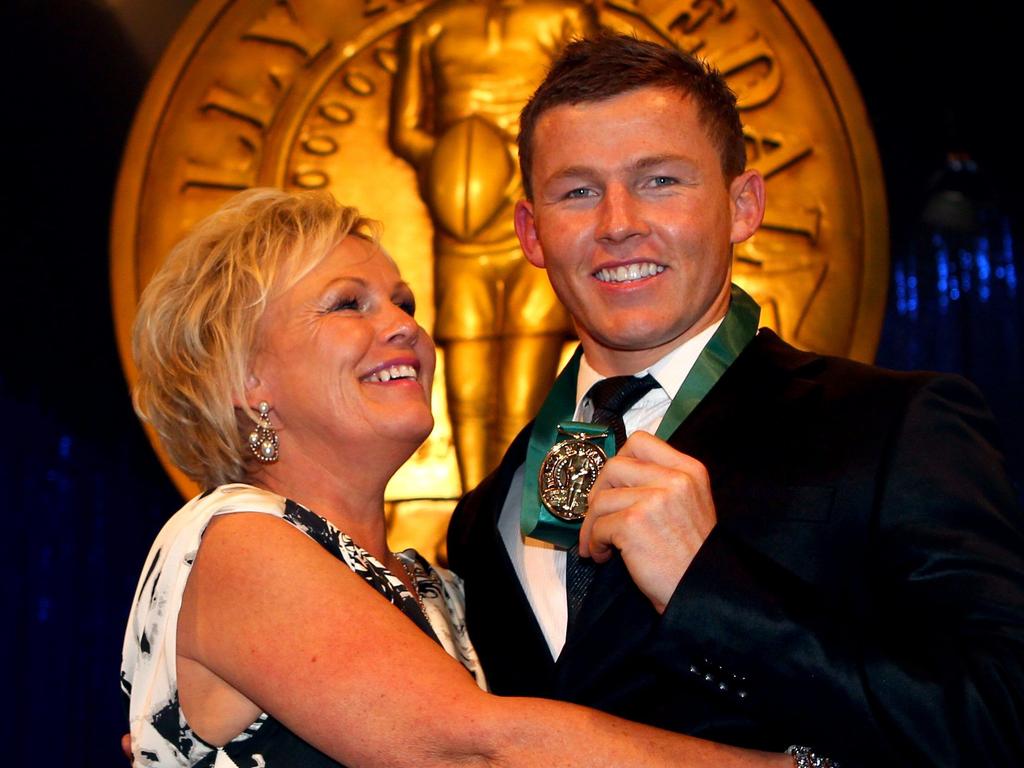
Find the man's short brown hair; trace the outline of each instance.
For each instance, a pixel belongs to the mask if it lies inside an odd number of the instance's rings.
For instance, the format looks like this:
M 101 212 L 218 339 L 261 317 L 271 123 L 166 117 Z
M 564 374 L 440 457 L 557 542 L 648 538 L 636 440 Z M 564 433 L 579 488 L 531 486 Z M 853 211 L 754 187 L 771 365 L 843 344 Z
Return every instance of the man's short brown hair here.
M 695 100 L 703 126 L 719 152 L 723 174 L 728 182 L 745 170 L 746 149 L 734 94 L 716 69 L 707 62 L 675 49 L 627 35 L 604 33 L 596 36 L 575 41 L 566 47 L 521 113 L 518 141 L 520 165 L 525 194 L 529 200 L 533 197 L 531 170 L 533 150 L 532 143 L 537 121 L 544 112 L 562 105 L 602 101 L 635 89 L 650 87 L 672 88 Z

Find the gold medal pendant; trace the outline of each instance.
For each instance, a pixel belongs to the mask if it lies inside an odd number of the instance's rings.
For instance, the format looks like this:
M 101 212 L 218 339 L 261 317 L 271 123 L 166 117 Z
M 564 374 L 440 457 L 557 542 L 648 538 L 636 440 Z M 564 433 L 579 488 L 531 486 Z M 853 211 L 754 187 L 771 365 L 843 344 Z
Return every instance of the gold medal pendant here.
M 542 461 L 539 473 L 539 495 L 545 507 L 552 515 L 566 522 L 581 522 L 587 513 L 588 495 L 607 459 L 607 453 L 593 441 L 606 439 L 608 432 L 582 432 L 570 431 L 559 425 L 558 432 L 566 438 L 553 446 Z

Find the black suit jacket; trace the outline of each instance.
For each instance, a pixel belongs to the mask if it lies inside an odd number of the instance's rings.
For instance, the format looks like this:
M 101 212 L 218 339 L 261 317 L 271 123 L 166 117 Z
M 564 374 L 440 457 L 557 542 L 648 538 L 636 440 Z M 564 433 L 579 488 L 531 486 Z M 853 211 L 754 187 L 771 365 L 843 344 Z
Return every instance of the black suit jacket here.
M 497 531 L 497 520 L 512 477 L 524 459 L 530 426 L 515 440 L 498 470 L 463 500 L 453 516 L 448 543 L 451 567 L 466 580 L 467 625 L 495 693 L 542 696 L 577 702 L 646 723 L 733 744 L 779 751 L 792 743 L 811 746 L 845 765 L 1024 765 L 1024 525 L 994 440 L 992 420 L 976 391 L 960 378 L 918 373 L 897 373 L 798 351 L 763 329 L 668 442 L 702 462 L 709 472 L 719 521 L 682 579 L 663 616 L 656 613 L 617 558 L 601 568 L 558 662 L 553 661 Z

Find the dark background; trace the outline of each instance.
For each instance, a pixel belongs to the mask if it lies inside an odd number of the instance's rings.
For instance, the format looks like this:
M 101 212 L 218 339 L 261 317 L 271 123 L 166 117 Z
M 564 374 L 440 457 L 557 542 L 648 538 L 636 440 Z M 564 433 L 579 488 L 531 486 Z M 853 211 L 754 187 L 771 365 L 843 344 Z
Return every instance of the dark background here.
M 9 534 L 2 538 L 3 592 L 2 739 L 5 765 L 121 766 L 118 739 L 126 727 L 118 689 L 118 669 L 123 630 L 136 580 L 151 539 L 181 501 L 155 459 L 130 407 L 114 343 L 108 282 L 108 229 L 116 172 L 135 108 L 162 49 L 191 5 L 185 1 L 6 0 L 2 9 L 5 183 L 0 191 L 5 284 L 0 300 L 3 351 L 0 377 L 0 496 Z M 980 304 L 967 289 L 944 311 L 935 296 L 935 268 L 921 211 L 963 213 L 968 200 L 1003 234 L 1021 234 L 1021 130 L 1008 116 L 1020 70 L 1003 4 L 994 0 L 895 2 L 815 1 L 858 81 L 876 132 L 888 192 L 894 264 L 906 271 L 916 266 L 922 297 L 916 318 L 898 311 L 893 290 L 878 361 L 891 367 L 933 367 L 963 371 L 982 386 L 999 419 L 1018 486 L 1024 485 L 1024 417 L 1021 404 L 1021 301 L 993 282 L 992 301 Z M 947 152 L 969 152 L 979 171 L 943 172 Z

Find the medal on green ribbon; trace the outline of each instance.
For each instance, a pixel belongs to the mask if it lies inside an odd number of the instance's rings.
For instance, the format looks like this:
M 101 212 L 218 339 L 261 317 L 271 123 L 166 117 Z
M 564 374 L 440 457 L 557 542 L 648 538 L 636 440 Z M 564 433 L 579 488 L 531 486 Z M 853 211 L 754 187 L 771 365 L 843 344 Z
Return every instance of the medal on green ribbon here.
M 609 430 L 601 425 L 578 422 L 558 424 L 558 433 L 563 439 L 552 447 L 542 461 L 538 475 L 538 493 L 544 508 L 557 519 L 570 523 L 582 522 L 586 514 L 588 495 L 609 455 L 614 455 L 614 437 Z
M 522 533 L 568 549 L 577 543 L 580 525 L 586 514 L 586 497 L 607 457 L 614 455 L 614 439 L 605 426 L 571 421 L 575 405 L 576 385 L 582 349 L 578 347 L 569 362 L 557 378 L 535 421 L 531 434 L 526 457 L 521 524 Z M 733 285 L 729 310 L 721 324 L 700 354 L 670 405 L 656 432 L 657 437 L 667 440 L 689 415 L 756 334 L 761 309 L 739 286 Z

